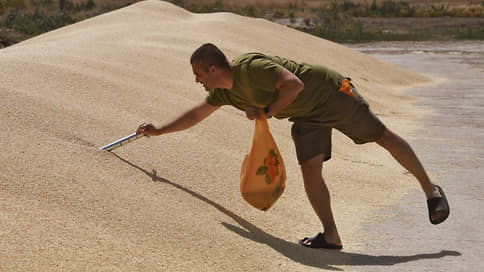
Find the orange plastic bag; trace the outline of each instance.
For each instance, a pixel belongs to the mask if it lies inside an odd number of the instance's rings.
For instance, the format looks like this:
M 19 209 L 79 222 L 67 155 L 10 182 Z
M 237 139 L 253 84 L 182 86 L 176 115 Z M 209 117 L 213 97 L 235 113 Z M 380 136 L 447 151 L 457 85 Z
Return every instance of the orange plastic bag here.
M 286 173 L 282 157 L 270 132 L 267 120 L 263 112 L 261 120 L 256 120 L 253 141 L 251 150 L 249 154 L 245 156 L 242 166 L 240 179 L 240 190 L 244 199 L 250 204 L 256 208 L 261 210 L 266 211 L 273 205 L 282 194 L 285 187 Z

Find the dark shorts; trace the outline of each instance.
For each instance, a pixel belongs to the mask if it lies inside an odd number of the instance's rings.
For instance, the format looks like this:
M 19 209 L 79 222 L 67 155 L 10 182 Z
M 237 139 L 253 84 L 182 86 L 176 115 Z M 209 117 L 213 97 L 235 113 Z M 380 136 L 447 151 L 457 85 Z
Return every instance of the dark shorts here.
M 362 144 L 379 140 L 386 129 L 383 123 L 370 111 L 368 103 L 359 95 L 353 85 L 354 98 L 340 91 L 335 91 L 324 105 L 323 113 L 318 116 L 294 121 L 291 132 L 295 144 L 298 161 L 301 164 L 314 157 L 323 153 L 325 161 L 331 159 L 331 142 L 332 128 L 337 129 L 350 138 L 357 144 Z

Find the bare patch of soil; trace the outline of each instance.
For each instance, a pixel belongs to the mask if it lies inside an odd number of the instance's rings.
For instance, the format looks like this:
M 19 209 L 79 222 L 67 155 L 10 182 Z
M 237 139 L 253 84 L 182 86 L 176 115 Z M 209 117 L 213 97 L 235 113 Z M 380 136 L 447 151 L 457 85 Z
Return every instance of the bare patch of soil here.
M 25 34 L 23 34 L 11 29 L 3 27 L 0 27 L 0 48 L 3 48 L 19 42 L 28 38 L 29 38 L 29 36 Z
M 361 17 L 356 19 L 366 28 L 383 31 L 390 31 L 396 33 L 405 33 L 417 30 L 425 30 L 439 28 L 443 28 L 482 27 L 484 26 L 484 18 L 465 18 L 447 17 L 425 18 L 375 18 Z

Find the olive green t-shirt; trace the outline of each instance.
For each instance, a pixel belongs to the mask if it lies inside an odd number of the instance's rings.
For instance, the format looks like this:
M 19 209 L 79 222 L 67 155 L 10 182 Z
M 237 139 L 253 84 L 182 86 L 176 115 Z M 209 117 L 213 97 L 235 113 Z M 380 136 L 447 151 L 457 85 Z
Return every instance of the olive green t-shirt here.
M 337 89 L 339 74 L 332 70 L 322 66 L 296 62 L 276 56 L 270 56 L 259 53 L 248 53 L 240 56 L 232 61 L 232 67 L 234 80 L 232 89 L 218 89 L 209 90 L 209 94 L 206 99 L 207 103 L 214 106 L 231 105 L 239 109 L 244 111 L 247 107 L 252 106 L 263 108 L 271 104 L 277 97 L 279 92 L 276 87 L 276 84 L 283 67 L 296 75 L 304 84 L 304 88 L 292 103 L 275 115 L 277 119 L 287 118 L 296 119 L 310 117 L 318 114 L 321 107 L 327 100 L 330 94 Z

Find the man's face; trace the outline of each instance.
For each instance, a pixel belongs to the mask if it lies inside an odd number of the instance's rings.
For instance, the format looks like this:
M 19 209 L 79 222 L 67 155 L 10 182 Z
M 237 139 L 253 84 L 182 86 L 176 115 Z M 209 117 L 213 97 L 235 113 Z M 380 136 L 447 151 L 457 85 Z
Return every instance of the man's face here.
M 201 63 L 192 63 L 192 69 L 195 76 L 195 81 L 198 83 L 202 84 L 207 91 L 216 88 L 215 79 L 216 79 L 215 74 L 215 70 L 216 70 L 214 66 L 211 66 L 208 71 L 205 69 Z

